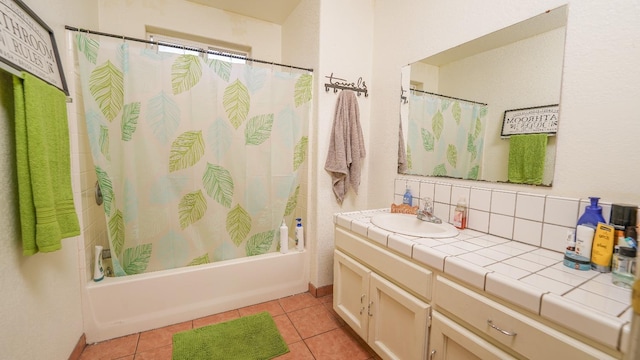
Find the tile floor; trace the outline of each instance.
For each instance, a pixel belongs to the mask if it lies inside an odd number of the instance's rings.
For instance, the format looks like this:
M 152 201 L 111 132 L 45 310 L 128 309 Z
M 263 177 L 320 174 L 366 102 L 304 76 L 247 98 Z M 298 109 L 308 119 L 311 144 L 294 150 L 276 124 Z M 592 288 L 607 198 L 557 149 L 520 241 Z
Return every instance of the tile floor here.
M 188 321 L 153 330 L 130 335 L 86 346 L 80 357 L 81 360 L 106 359 L 129 360 L 170 360 L 172 356 L 172 337 L 174 333 L 213 324 L 264 311 L 268 311 L 272 316 L 291 352 L 276 358 L 280 360 L 321 360 L 325 359 L 338 360 L 371 360 L 380 358 L 336 315 L 332 308 L 332 295 L 316 298 L 309 293 L 302 293 L 296 295 Z

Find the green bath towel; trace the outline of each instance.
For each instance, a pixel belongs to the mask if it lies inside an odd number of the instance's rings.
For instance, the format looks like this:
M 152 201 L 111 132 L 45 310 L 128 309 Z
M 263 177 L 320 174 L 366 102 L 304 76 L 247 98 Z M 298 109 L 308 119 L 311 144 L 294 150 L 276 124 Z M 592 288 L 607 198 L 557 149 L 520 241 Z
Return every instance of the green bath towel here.
M 14 77 L 14 94 L 16 133 L 16 147 L 19 203 L 23 250 L 23 255 L 32 255 L 39 251 L 46 252 L 54 251 L 61 248 L 61 239 L 81 234 L 74 205 L 71 185 L 70 164 L 69 135 L 65 94 L 58 89 L 25 72 L 24 80 Z
M 548 134 L 532 134 L 530 135 L 514 135 L 510 137 L 510 144 L 508 166 L 508 181 L 514 183 L 531 184 L 540 185 L 543 178 Z

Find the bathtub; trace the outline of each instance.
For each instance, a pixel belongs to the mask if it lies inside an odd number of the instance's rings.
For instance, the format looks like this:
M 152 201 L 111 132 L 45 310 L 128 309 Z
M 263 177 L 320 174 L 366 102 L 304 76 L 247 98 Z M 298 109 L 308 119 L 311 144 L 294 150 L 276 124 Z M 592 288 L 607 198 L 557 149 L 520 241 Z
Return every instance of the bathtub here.
M 287 254 L 273 253 L 209 264 L 122 277 L 105 277 L 101 282 L 89 282 L 84 290 L 83 298 L 84 326 L 87 344 L 97 342 L 190 320 L 307 291 L 309 278 L 308 251 L 301 252 L 291 251 Z

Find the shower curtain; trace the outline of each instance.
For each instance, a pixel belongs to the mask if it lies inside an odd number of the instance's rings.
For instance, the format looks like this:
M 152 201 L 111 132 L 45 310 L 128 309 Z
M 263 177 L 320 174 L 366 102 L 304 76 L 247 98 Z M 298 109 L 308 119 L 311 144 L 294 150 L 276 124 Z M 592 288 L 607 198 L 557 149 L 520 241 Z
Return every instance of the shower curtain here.
M 273 66 L 263 67 L 228 62 L 198 55 L 162 53 L 146 44 L 79 33 L 74 38 L 89 141 L 102 196 L 115 275 L 121 276 L 262 254 L 279 250 L 278 229 L 284 217 L 292 218 L 298 201 L 302 163 L 306 160 L 312 84 L 312 74 L 275 70 Z
M 407 141 L 408 173 L 466 179 L 479 179 L 481 175 L 482 155 L 486 122 L 487 106 L 475 103 L 453 99 L 436 95 L 412 92 L 409 105 L 409 124 Z

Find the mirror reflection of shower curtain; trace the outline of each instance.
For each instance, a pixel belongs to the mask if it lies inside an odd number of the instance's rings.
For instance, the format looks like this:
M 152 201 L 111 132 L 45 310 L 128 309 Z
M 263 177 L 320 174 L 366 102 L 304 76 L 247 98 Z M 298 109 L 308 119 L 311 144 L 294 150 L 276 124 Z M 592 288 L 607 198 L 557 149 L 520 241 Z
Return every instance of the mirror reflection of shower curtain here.
M 116 275 L 134 274 L 255 255 L 277 251 L 279 227 L 284 216 L 293 219 L 300 188 L 301 165 L 306 159 L 313 75 L 227 62 L 193 55 L 160 53 L 144 44 L 103 37 L 92 37 L 81 33 L 76 35 L 76 51 L 90 147 L 103 197 L 110 247 Z
M 412 92 L 410 98 L 409 124 L 407 142 L 407 153 L 409 166 L 408 173 L 435 176 L 441 176 L 465 179 L 481 179 L 482 152 L 484 145 L 486 122 L 488 107 L 484 105 L 464 101 L 460 101 L 436 95 Z

